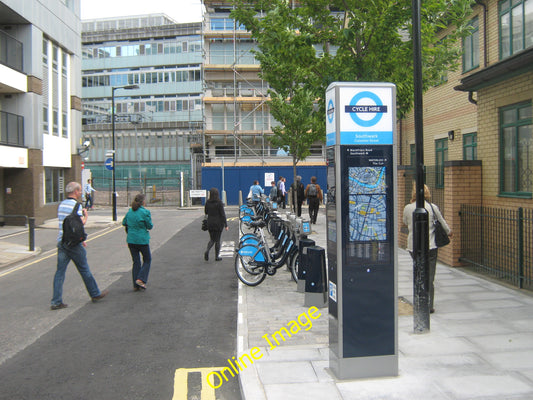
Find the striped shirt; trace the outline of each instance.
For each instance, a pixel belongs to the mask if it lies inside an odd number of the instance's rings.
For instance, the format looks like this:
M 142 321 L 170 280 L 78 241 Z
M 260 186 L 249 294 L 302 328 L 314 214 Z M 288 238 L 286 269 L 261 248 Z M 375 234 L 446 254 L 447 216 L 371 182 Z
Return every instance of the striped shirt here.
M 63 200 L 58 207 L 58 213 L 59 231 L 57 239 L 58 243 L 62 240 L 62 236 L 63 232 L 62 227 L 64 219 L 70 214 L 71 214 L 73 209 L 77 202 L 77 200 L 70 198 L 66 198 L 68 199 Z M 81 204 L 78 210 L 78 215 L 83 218 L 83 214 Z

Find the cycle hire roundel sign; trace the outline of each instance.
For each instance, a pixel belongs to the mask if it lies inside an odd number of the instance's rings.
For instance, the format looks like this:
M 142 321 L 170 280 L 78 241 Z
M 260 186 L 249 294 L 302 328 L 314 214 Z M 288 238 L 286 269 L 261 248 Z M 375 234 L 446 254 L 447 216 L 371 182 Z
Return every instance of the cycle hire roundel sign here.
M 371 86 L 369 85 L 347 86 L 339 87 L 339 105 L 336 110 L 339 114 L 339 128 L 340 144 L 347 145 L 361 144 L 365 145 L 374 144 L 378 145 L 387 144 L 393 144 L 393 139 L 394 123 L 393 118 L 394 112 L 393 91 L 394 85 L 390 84 L 376 85 Z

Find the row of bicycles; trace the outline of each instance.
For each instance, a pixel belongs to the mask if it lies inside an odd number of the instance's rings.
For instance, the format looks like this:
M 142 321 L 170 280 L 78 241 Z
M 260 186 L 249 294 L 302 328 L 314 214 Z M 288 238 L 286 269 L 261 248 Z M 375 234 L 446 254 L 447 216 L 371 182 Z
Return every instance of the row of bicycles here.
M 310 224 L 289 213 L 284 218 L 277 212 L 277 203 L 269 201 L 268 197 L 263 196 L 260 201 L 251 201 L 240 207 L 239 218 L 239 227 L 241 235 L 236 249 L 235 260 L 235 270 L 240 281 L 249 286 L 256 286 L 263 282 L 268 274 L 272 276 L 285 265 L 290 272 L 293 280 L 297 283 L 298 277 L 299 253 L 298 247 L 299 239 L 310 233 Z

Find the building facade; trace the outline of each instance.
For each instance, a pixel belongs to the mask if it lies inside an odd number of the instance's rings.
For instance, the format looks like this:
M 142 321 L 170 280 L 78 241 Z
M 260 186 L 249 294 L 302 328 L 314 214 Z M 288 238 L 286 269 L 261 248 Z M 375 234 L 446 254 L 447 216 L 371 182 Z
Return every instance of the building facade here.
M 446 218 L 453 221 L 455 234 L 452 245 L 441 251 L 443 260 L 449 264 L 458 265 L 468 243 L 461 233 L 461 204 L 516 210 L 520 208 L 533 209 L 533 114 L 533 0 L 488 0 L 475 2 L 470 20 L 471 34 L 463 42 L 463 53 L 459 69 L 444 76 L 441 84 L 428 90 L 423 96 L 424 158 L 426 168 L 426 181 L 432 188 L 435 200 L 443 210 Z M 410 176 L 414 162 L 414 118 L 412 113 L 399 123 L 400 180 L 405 182 L 404 197 L 398 201 L 402 206 L 409 201 L 411 181 Z M 500 243 L 484 242 L 483 247 L 502 248 Z M 400 239 L 406 240 L 401 232 Z
M 203 93 L 201 23 L 178 24 L 164 14 L 156 14 L 117 18 L 86 20 L 82 23 L 83 54 L 82 59 L 83 137 L 90 144 L 85 165 L 91 172 L 95 184 L 102 189 L 110 186 L 111 172 L 104 166 L 113 147 L 113 132 L 115 136 L 117 192 L 127 185 L 180 185 L 182 177 L 187 188 L 192 187 L 196 170 L 202 160 L 203 107 L 202 102 Z M 112 105 L 113 100 L 115 105 L 115 131 L 111 125 Z
M 231 0 L 204 0 L 205 11 L 203 25 L 204 48 L 205 54 L 204 66 L 205 92 L 204 102 L 205 114 L 205 133 L 204 150 L 207 166 L 221 165 L 223 157 L 226 165 L 239 166 L 243 167 L 248 166 L 292 165 L 292 159 L 285 152 L 270 144 L 269 138 L 272 134 L 272 127 L 280 124 L 270 115 L 268 103 L 268 83 L 259 78 L 260 66 L 252 52 L 256 45 L 248 31 L 229 16 L 233 7 Z M 312 146 L 311 156 L 297 165 L 325 165 L 325 143 L 318 142 Z
M 64 198 L 64 184 L 71 180 L 80 180 L 80 158 L 78 154 L 81 130 L 81 79 L 80 75 L 81 39 L 80 0 L 50 0 L 46 2 L 37 2 L 30 0 L 1 0 L 0 5 L 0 40 L 2 44 L 0 55 L 0 215 L 23 215 L 36 218 L 37 223 L 56 216 L 58 202 Z

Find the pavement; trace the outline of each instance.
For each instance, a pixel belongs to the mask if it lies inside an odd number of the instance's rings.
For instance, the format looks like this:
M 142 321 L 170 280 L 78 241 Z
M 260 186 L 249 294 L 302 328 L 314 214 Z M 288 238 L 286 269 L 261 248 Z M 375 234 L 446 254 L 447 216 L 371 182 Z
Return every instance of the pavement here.
M 336 399 L 355 400 L 393 399 L 420 400 L 498 399 L 533 400 L 533 297 L 531 292 L 521 290 L 438 263 L 435 284 L 435 313 L 431 315 L 431 330 L 423 334 L 414 333 L 412 313 L 409 306 L 413 299 L 412 264 L 409 254 L 401 248 L 398 252 L 398 295 L 403 301 L 399 302 L 398 335 L 399 375 L 395 377 L 349 380 L 338 380 L 329 368 L 328 309 L 319 309 L 321 315 L 307 331 L 303 329 L 271 350 L 263 335 L 271 335 L 309 309 L 304 304 L 305 294 L 299 292 L 288 271 L 280 269 L 276 275 L 267 277 L 257 288 L 239 284 L 237 343 L 237 355 L 250 354 L 251 348 L 258 347 L 262 355 L 238 374 L 244 400 Z M 30 252 L 27 245 L 9 243 L 11 235 L 22 235 L 26 227 L 0 227 L 0 271 L 40 254 L 40 249 Z M 326 223 L 323 207 L 310 236 L 318 246 L 326 248 Z M 88 228 L 105 228 L 116 224 L 109 215 L 100 215 L 96 213 L 89 218 Z M 50 228 L 55 235 L 57 227 L 57 218 L 48 221 L 38 228 Z

